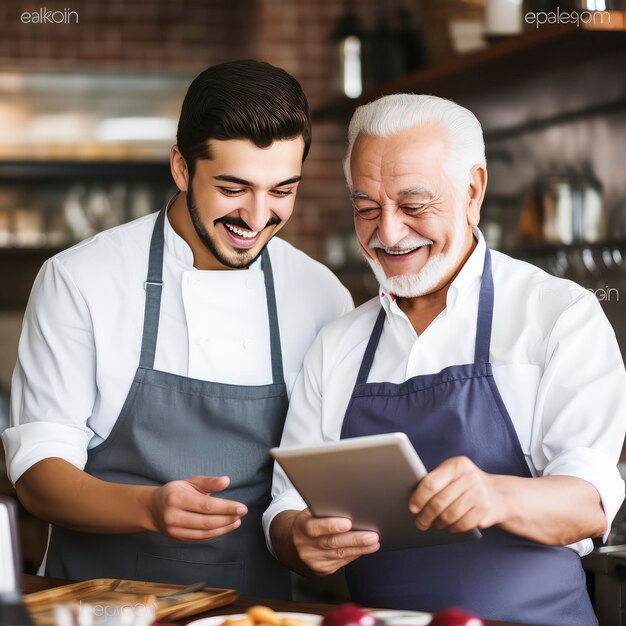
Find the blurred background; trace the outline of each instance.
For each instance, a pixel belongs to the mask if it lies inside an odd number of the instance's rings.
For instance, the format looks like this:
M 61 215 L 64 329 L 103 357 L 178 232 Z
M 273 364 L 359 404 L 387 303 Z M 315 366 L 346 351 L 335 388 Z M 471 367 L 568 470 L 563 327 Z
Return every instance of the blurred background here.
M 360 303 L 375 294 L 376 284 L 359 254 L 352 231 L 352 215 L 341 168 L 347 122 L 356 105 L 383 94 L 406 91 L 449 97 L 473 110 L 484 127 L 490 179 L 480 226 L 492 246 L 582 284 L 596 294 L 615 328 L 622 350 L 626 354 L 626 205 L 626 2 L 606 0 L 254 0 L 74 0 L 40 3 L 27 0 L 3 0 L 0 6 L 0 388 L 0 430 L 7 421 L 7 397 L 23 312 L 33 280 L 44 259 L 96 232 L 160 209 L 174 188 L 167 165 L 182 99 L 192 78 L 209 65 L 233 59 L 258 58 L 282 67 L 300 79 L 313 111 L 314 137 L 293 217 L 283 233 L 287 239 L 333 269 Z M 35 568 L 45 536 L 23 513 L 24 551 L 28 570 Z M 0 492 L 12 492 L 3 475 Z

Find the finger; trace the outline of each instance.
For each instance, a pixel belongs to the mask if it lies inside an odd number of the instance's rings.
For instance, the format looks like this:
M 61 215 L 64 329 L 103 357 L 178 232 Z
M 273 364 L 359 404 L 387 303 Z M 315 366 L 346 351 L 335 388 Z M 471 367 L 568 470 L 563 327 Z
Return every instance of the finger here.
M 207 531 L 188 529 L 180 529 L 171 535 L 176 539 L 182 541 L 204 541 L 211 540 L 224 535 L 237 529 L 241 524 L 241 520 L 238 520 L 234 523 L 224 527 Z
M 439 528 L 448 528 L 455 524 L 476 507 L 476 503 L 469 492 L 465 492 L 444 511 L 433 523 Z
M 319 518 L 309 517 L 305 519 L 303 525 L 304 532 L 311 538 L 317 538 L 326 535 L 331 535 L 348 532 L 352 526 L 351 520 L 347 518 Z
M 424 477 L 413 492 L 409 501 L 409 508 L 411 512 L 417 514 L 423 509 L 431 498 L 444 489 L 452 482 L 462 475 L 469 469 L 468 464 L 475 467 L 470 460 L 465 457 L 454 457 L 446 460 Z
M 239 502 L 201 494 L 194 491 L 190 491 L 179 494 L 178 507 L 184 511 L 209 515 L 241 516 L 247 514 L 247 507 L 243 504 Z
M 352 531 L 340 534 L 325 535 L 318 539 L 318 544 L 322 549 L 333 550 L 369 547 L 379 543 L 379 537 L 377 533 L 371 532 Z
M 165 513 L 164 517 L 164 521 L 167 526 L 180 529 L 193 530 L 200 530 L 204 531 L 216 529 L 230 525 L 240 519 L 239 516 L 211 515 L 206 515 L 174 509 Z
M 183 479 L 205 494 L 209 494 L 222 491 L 227 488 L 230 483 L 230 478 L 227 476 L 196 476 Z
M 338 548 L 324 557 L 327 558 L 330 556 L 334 559 L 344 562 L 344 564 L 364 555 L 374 553 L 380 549 L 380 545 L 378 543 L 368 546 L 356 547 Z
M 447 531 L 455 533 L 466 532 L 475 529 L 479 527 L 479 511 L 475 508 L 473 508 L 468 511 L 458 520 L 453 524 L 447 527 Z
M 448 486 L 432 496 L 425 504 L 416 517 L 415 522 L 417 527 L 422 530 L 426 530 L 432 526 L 434 521 L 440 518 L 444 512 L 468 490 L 468 484 L 461 478 L 451 482 Z

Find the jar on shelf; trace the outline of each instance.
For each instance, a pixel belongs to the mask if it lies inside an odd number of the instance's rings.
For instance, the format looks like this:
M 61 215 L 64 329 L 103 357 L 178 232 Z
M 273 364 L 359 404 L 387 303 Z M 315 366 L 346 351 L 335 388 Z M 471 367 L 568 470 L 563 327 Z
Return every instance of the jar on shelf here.
M 581 240 L 590 243 L 600 242 L 606 238 L 606 214 L 603 200 L 602 189 L 602 185 L 589 164 L 584 164 L 581 179 Z

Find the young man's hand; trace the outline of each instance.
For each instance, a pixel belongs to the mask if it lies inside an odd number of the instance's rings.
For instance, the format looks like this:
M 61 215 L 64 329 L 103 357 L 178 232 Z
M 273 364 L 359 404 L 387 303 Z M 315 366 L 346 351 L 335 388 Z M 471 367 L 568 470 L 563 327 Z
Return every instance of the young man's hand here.
M 210 540 L 233 531 L 241 525 L 241 517 L 248 513 L 245 504 L 210 495 L 224 490 L 229 484 L 229 478 L 224 476 L 220 477 L 196 476 L 182 480 L 172 481 L 155 490 L 151 495 L 149 507 L 155 529 L 174 540 L 183 541 L 203 541 Z

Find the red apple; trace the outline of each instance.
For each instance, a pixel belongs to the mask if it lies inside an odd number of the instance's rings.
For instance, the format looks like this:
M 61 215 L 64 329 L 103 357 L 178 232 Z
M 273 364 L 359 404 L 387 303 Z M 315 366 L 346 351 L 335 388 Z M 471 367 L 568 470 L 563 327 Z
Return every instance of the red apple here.
M 441 611 L 435 614 L 429 626 L 484 626 L 483 621 L 477 616 L 460 608 L 453 607 Z
M 366 610 L 355 604 L 347 603 L 338 606 L 330 611 L 325 617 L 321 626 L 377 626 L 378 620 Z

